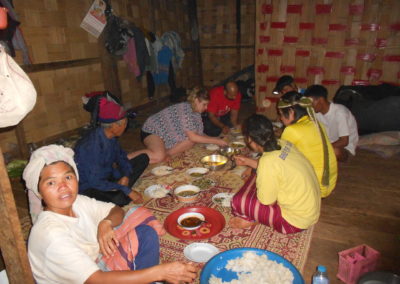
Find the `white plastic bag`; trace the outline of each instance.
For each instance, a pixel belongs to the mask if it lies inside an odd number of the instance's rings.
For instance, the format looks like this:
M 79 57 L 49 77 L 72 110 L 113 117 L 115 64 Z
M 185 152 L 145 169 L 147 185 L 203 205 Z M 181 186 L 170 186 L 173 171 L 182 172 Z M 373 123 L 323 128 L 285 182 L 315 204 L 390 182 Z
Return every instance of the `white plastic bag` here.
M 37 93 L 31 81 L 27 75 L 11 57 L 6 52 L 3 46 L 0 45 L 0 127 L 6 127 L 18 124 L 33 108 L 36 102 Z

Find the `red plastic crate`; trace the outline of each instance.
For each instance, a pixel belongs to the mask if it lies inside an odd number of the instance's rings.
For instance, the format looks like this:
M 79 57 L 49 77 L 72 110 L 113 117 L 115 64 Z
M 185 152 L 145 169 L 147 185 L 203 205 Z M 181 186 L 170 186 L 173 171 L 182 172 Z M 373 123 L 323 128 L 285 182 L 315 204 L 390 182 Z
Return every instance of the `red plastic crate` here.
M 346 250 L 339 252 L 339 267 L 337 277 L 341 280 L 347 284 L 355 284 L 361 275 L 371 271 L 375 270 L 380 253 L 372 248 L 366 245 L 362 245 Z

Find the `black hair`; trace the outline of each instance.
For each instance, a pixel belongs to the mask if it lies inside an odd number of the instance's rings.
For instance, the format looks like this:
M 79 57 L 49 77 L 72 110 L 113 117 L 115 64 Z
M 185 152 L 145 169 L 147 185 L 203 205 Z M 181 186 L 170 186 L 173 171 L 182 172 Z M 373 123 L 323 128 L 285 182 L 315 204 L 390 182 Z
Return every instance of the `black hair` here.
M 328 91 L 327 90 L 324 86 L 320 85 L 312 85 L 307 88 L 304 93 L 304 96 L 311 97 L 318 97 L 316 98 L 322 97 L 326 99 L 327 99 L 328 95 Z
M 295 105 L 283 108 L 278 108 L 281 110 L 282 114 L 285 118 L 289 117 L 290 110 L 291 108 L 294 112 L 294 120 L 290 123 L 292 124 L 296 123 L 300 118 L 306 115 L 308 115 L 306 108 L 303 107 L 297 104 L 295 104 Z M 280 99 L 280 100 L 285 102 L 288 103 L 292 103 L 299 100 L 302 96 L 302 95 L 295 91 L 291 91 L 283 95 Z
M 294 82 L 294 78 L 292 76 L 288 75 L 283 75 L 285 76 L 281 76 L 276 83 L 276 85 L 274 89 L 274 91 L 281 92 L 284 87 L 290 85 Z
M 270 152 L 276 150 L 280 150 L 280 147 L 275 137 L 272 124 L 270 120 L 263 115 L 253 114 L 244 121 L 243 128 L 243 133 L 247 138 L 251 138 L 255 143 L 259 145 L 263 148 L 265 152 Z

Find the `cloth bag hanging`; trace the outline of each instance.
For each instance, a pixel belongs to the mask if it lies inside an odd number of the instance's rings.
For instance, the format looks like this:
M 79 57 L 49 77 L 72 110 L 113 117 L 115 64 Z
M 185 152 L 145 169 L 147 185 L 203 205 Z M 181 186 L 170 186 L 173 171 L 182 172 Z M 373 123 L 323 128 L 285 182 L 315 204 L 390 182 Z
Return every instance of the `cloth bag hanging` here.
M 16 125 L 32 110 L 36 102 L 37 93 L 34 86 L 28 76 L 12 58 L 6 52 L 3 46 L 0 45 L 0 127 L 7 127 Z

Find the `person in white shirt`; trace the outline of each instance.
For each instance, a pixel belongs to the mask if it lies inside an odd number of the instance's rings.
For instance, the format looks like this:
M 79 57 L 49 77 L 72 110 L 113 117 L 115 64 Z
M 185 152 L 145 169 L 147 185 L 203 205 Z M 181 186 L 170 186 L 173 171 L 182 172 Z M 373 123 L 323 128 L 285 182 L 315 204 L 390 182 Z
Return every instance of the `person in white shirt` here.
M 318 120 L 324 124 L 327 130 L 329 139 L 333 146 L 338 161 L 343 162 L 347 160 L 349 156 L 349 153 L 354 156 L 356 152 L 356 147 L 359 139 L 358 132 L 357 123 L 351 112 L 345 106 L 328 101 L 328 91 L 323 85 L 312 85 L 306 89 L 304 95 L 313 98 L 313 107 L 316 113 Z
M 120 207 L 113 204 L 100 201 L 78 194 L 78 173 L 73 157 L 72 149 L 57 145 L 48 145 L 40 148 L 33 152 L 29 162 L 24 171 L 23 175 L 27 188 L 42 199 L 44 206 L 32 228 L 29 238 L 28 247 L 28 256 L 36 283 L 138 283 L 160 283 L 156 281 L 165 281 L 176 284 L 184 282 L 192 282 L 196 276 L 197 268 L 191 263 L 174 262 L 159 264 L 159 244 L 158 235 L 166 233 L 164 229 L 148 209 L 141 207 L 133 207 L 126 214 Z

